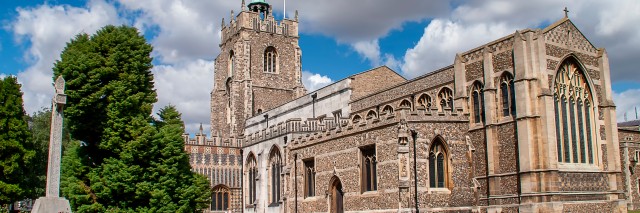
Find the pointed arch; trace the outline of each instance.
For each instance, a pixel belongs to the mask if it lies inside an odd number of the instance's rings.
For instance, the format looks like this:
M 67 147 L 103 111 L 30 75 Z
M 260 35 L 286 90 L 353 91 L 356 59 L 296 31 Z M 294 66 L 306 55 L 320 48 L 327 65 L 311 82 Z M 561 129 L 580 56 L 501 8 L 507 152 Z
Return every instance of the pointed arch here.
M 274 46 L 267 46 L 269 47 L 265 48 L 264 54 L 264 58 L 263 62 L 264 72 L 269 73 L 277 73 L 278 65 L 278 54 Z
M 329 208 L 331 213 L 343 213 L 344 211 L 343 201 L 344 199 L 344 193 L 341 181 L 339 177 L 335 175 L 333 176 L 332 176 L 329 182 L 329 189 L 327 190 L 330 194 L 330 208 Z
M 282 162 L 282 158 L 280 150 L 278 146 L 274 144 L 271 148 L 269 155 L 270 190 L 270 200 L 272 205 L 279 205 L 281 198 L 281 173 L 283 163 Z
M 501 76 L 499 81 L 500 95 L 500 99 L 502 111 L 502 116 L 506 117 L 507 116 L 515 116 L 515 95 L 514 80 L 513 76 L 510 72 L 504 71 Z
M 211 193 L 211 201 L 210 210 L 215 211 L 225 211 L 229 209 L 230 200 L 231 196 L 231 192 L 228 186 L 221 184 L 219 184 L 212 188 Z
M 352 119 L 352 124 L 358 124 L 360 123 L 362 119 L 360 115 L 356 114 L 355 114 Z
M 440 112 L 449 111 L 453 111 L 454 109 L 453 95 L 453 91 L 449 88 L 448 87 L 445 87 L 441 88 L 438 94 L 438 109 Z
M 375 119 L 379 117 L 378 116 L 377 113 L 373 110 L 370 110 L 367 114 L 366 120 L 367 118 L 367 120 L 371 119 Z
M 430 188 L 449 188 L 450 183 L 449 168 L 449 151 L 448 146 L 442 137 L 438 134 L 433 140 L 430 145 L 428 157 L 429 165 L 429 184 Z
M 430 110 L 432 106 L 432 98 L 428 94 L 424 93 L 421 95 L 420 95 L 417 101 L 418 105 L 419 105 L 425 108 L 426 111 L 430 111 Z
M 400 104 L 399 107 L 400 108 L 407 108 L 411 109 L 412 106 L 411 101 L 410 101 L 407 99 L 403 99 Z
M 256 200 L 257 184 L 258 169 L 257 162 L 256 158 L 253 152 L 250 152 L 247 158 L 246 168 L 247 185 L 247 201 L 246 203 L 250 204 L 254 204 Z
M 394 112 L 394 110 L 392 106 L 390 105 L 385 105 L 387 106 L 383 107 L 383 113 L 387 115 L 388 116 L 393 114 Z
M 472 84 L 471 91 L 470 89 L 471 93 L 472 110 L 474 121 L 474 123 L 481 123 L 484 119 L 484 112 L 483 108 L 484 102 L 484 94 L 483 92 L 484 86 L 480 81 L 476 81 Z
M 593 131 L 594 110 L 590 103 L 596 101 L 587 72 L 576 57 L 569 53 L 563 60 L 557 68 L 552 85 L 555 99 L 554 105 L 558 156 L 558 162 L 571 163 L 593 164 L 593 143 L 592 138 L 595 131 Z
M 234 74 L 236 67 L 235 58 L 235 54 L 233 50 L 231 50 L 229 51 L 228 66 L 228 77 L 232 77 L 235 73 Z

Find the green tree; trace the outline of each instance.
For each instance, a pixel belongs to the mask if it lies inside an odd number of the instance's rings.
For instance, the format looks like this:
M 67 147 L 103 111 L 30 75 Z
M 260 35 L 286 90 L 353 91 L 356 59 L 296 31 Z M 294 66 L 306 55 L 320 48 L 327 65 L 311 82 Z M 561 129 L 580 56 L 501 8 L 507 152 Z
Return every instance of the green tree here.
M 54 76 L 62 75 L 66 81 L 67 105 L 65 109 L 65 122 L 68 123 L 72 138 L 82 142 L 73 142 L 64 154 L 63 161 L 61 186 L 63 195 L 67 197 L 76 212 L 192 212 L 206 207 L 209 201 L 209 183 L 205 178 L 191 172 L 181 135 L 185 131 L 179 114 L 172 106 L 162 109 L 159 115 L 160 119 L 155 120 L 150 116 L 152 105 L 156 100 L 156 94 L 153 88 L 151 69 L 151 47 L 135 28 L 124 26 L 106 26 L 94 35 L 79 34 L 68 44 L 54 68 Z
M 0 80 L 0 205 L 6 205 L 25 198 L 28 194 L 28 184 L 33 181 L 33 176 L 29 174 L 27 169 L 35 155 L 29 142 L 31 137 L 26 120 L 26 114 L 23 108 L 23 104 L 21 88 L 16 77 L 10 76 Z

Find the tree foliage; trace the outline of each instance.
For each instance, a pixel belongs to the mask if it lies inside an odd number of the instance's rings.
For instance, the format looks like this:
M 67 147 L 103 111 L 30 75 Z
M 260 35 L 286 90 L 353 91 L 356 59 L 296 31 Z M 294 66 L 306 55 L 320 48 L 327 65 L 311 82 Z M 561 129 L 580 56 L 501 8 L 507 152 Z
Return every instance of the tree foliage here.
M 22 199 L 30 193 L 29 184 L 34 181 L 27 169 L 36 154 L 30 142 L 31 138 L 26 119 L 26 114 L 23 108 L 22 92 L 16 77 L 10 76 L 0 80 L 0 205 L 5 205 Z
M 68 44 L 61 56 L 61 60 L 56 62 L 54 70 L 55 76 L 61 75 L 66 79 L 68 99 L 65 115 L 72 137 L 80 141 L 72 144 L 63 157 L 62 180 L 62 192 L 68 199 L 76 212 L 192 212 L 206 207 L 209 201 L 209 184 L 205 177 L 192 173 L 184 147 L 184 142 L 181 136 L 184 131 L 180 113 L 172 105 L 159 111 L 160 119 L 155 120 L 150 116 L 152 105 L 156 100 L 151 70 L 151 47 L 135 28 L 124 26 L 119 27 L 107 26 L 91 36 L 84 34 L 79 35 Z

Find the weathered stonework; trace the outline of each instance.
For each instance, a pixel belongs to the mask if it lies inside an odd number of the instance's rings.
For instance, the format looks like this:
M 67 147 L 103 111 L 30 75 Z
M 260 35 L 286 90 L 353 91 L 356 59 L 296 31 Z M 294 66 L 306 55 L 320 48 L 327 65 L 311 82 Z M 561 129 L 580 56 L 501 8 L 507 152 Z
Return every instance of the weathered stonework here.
M 598 51 L 566 17 L 544 29 L 525 29 L 462 53 L 452 58 L 452 65 L 409 80 L 384 66 L 359 73 L 307 94 L 301 83 L 301 51 L 298 45 L 297 19 L 276 21 L 268 14 L 262 21 L 257 12 L 243 11 L 222 29 L 221 54 L 216 58 L 214 79 L 215 85 L 211 97 L 211 139 L 201 132 L 193 139 L 185 138 L 193 170 L 210 178 L 212 186 L 225 185 L 232 190 L 230 209 L 236 212 L 332 212 L 338 209 L 355 212 L 412 212 L 417 208 L 422 212 L 567 212 L 594 210 L 605 212 L 625 212 L 626 206 L 618 197 L 631 198 L 635 195 L 628 192 L 632 175 L 621 176 L 620 167 L 630 164 L 628 150 L 618 146 L 617 133 L 605 118 L 615 117 L 615 108 L 607 105 L 613 97 L 603 92 L 608 88 L 609 67 L 599 67 L 603 60 Z M 563 161 L 558 158 L 553 91 L 557 69 L 571 60 L 587 74 L 588 85 L 598 110 L 592 114 L 594 162 Z M 268 46 L 278 50 L 277 72 L 265 72 L 263 55 Z M 516 93 L 510 101 L 503 100 L 501 84 L 503 76 Z M 482 82 L 481 99 L 473 100 L 474 81 Z M 249 181 L 249 168 L 255 168 L 256 176 Z M 257 196 L 253 201 L 247 193 L 253 190 Z M 621 158 L 619 154 L 625 152 L 628 156 Z M 235 63 L 230 70 L 232 57 Z

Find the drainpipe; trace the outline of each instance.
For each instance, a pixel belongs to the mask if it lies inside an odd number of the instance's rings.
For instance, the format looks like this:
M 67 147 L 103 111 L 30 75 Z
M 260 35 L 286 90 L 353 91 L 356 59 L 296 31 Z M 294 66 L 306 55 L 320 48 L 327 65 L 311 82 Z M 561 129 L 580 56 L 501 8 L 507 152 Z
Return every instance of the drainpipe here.
M 411 130 L 412 137 L 413 141 L 413 161 L 414 181 L 414 186 L 415 190 L 414 191 L 414 197 L 415 207 L 416 213 L 419 213 L 418 197 L 417 192 L 418 194 L 417 174 L 417 152 L 416 147 L 417 147 L 416 143 L 417 133 L 415 130 Z
M 294 154 L 294 182 L 295 200 L 295 213 L 298 213 L 298 199 L 297 180 L 297 165 L 298 153 Z
M 265 113 L 263 117 L 265 118 L 266 124 L 266 128 L 268 129 L 269 128 L 268 121 L 269 116 L 268 113 Z
M 244 212 L 244 193 L 242 193 L 244 190 L 243 186 L 244 180 L 244 178 L 241 178 L 240 184 L 241 192 L 241 205 L 240 209 L 243 210 L 240 212 Z M 244 173 L 244 162 L 241 161 L 244 159 L 243 153 L 243 149 L 240 149 L 241 163 L 240 161 L 241 167 L 241 174 L 243 177 Z

